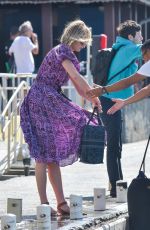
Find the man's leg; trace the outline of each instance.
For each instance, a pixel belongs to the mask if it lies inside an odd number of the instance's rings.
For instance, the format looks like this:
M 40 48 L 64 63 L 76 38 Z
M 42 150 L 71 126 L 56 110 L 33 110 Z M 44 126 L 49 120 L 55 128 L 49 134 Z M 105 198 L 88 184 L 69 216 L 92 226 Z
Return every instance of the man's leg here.
M 103 114 L 101 116 L 107 132 L 107 168 L 109 180 L 111 184 L 111 190 L 110 194 L 114 197 L 116 196 L 116 181 L 121 179 L 123 178 L 121 166 L 121 160 L 120 162 L 121 156 L 121 152 L 122 148 L 121 143 L 121 128 L 122 124 L 121 117 L 121 111 L 116 112 L 114 115 L 107 115 L 107 111 L 113 104 L 113 102 L 109 99 L 102 97 L 101 96 L 101 101 L 103 110 Z

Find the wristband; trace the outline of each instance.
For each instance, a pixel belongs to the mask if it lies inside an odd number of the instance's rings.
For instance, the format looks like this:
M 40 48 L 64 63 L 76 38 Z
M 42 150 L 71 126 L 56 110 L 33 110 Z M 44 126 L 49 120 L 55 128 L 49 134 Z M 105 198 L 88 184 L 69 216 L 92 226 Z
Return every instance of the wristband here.
M 103 86 L 102 89 L 102 93 L 105 94 L 105 92 L 108 96 L 109 93 L 106 88 L 106 87 Z

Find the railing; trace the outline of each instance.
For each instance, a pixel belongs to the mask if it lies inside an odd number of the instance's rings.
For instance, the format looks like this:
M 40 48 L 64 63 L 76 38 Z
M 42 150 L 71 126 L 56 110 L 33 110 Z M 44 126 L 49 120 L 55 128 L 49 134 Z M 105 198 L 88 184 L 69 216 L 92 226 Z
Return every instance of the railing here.
M 13 94 L 19 85 L 22 80 L 25 80 L 29 87 L 30 78 L 34 79 L 36 76 L 36 74 L 27 74 L 29 73 L 21 74 L 16 74 L 4 73 L 0 73 L 0 83 L 1 81 L 0 90 L 0 115 L 4 109 L 5 108 L 7 103 L 10 98 L 10 94 L 13 95 Z
M 7 168 L 5 165 L 5 168 L 9 169 L 12 161 L 14 161 L 14 163 L 17 159 L 17 148 L 18 146 L 22 146 L 23 140 L 22 132 L 20 128 L 20 125 L 19 112 L 21 104 L 28 89 L 28 87 L 25 81 L 22 81 L 13 94 L 6 106 L 1 115 L 1 137 L 3 142 L 6 141 L 7 145 L 7 154 L 5 163 L 7 164 Z
M 20 107 L 25 95 L 29 88 L 28 82 L 31 77 L 32 79 L 36 77 L 36 75 L 28 74 L 13 74 L 1 73 L 0 75 L 2 86 L 0 86 L 0 110 L 1 108 L 0 115 L 0 126 L 1 124 L 0 134 L 1 142 L 5 142 L 7 146 L 7 154 L 5 162 L 5 171 L 10 169 L 11 163 L 17 161 L 18 151 L 18 147 L 21 153 L 22 153 L 23 140 L 23 136 L 22 132 L 20 128 L 20 120 L 19 113 Z M 63 86 L 63 90 L 66 95 L 73 101 L 77 104 L 83 107 L 85 105 L 85 101 L 79 95 L 76 91 L 73 85 L 69 81 L 69 85 Z M 3 163 L 3 158 L 0 158 L 0 168 Z M 12 95 L 9 99 L 8 94 L 9 90 L 12 94 Z M 28 80 L 26 81 L 22 81 L 21 82 L 22 78 Z M 10 81 L 11 79 L 11 83 L 9 86 Z
M 14 74 L 4 73 L 0 73 L 1 84 L 0 87 L 0 114 L 1 114 L 5 107 L 9 99 L 9 91 L 12 95 L 14 93 L 17 87 L 23 79 L 24 80 L 26 81 L 28 86 L 30 87 L 30 85 L 29 83 L 31 78 L 32 80 L 36 78 L 36 74 L 30 74 L 26 73 L 22 74 Z M 74 102 L 79 105 L 83 107 L 85 106 L 85 102 L 82 98 L 76 91 L 70 80 L 68 83 L 69 84 L 62 87 L 62 88 L 66 95 Z

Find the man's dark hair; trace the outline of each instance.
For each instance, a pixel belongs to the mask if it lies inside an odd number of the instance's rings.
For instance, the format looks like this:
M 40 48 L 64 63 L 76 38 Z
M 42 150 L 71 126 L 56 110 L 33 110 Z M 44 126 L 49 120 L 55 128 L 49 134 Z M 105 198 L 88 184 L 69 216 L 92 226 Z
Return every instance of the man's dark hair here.
M 119 35 L 120 36 L 124 38 L 128 39 L 128 35 L 133 35 L 131 36 L 135 37 L 136 33 L 137 32 L 141 30 L 141 25 L 136 22 L 131 20 L 128 20 L 122 23 L 118 26 L 117 31 Z
M 142 44 L 141 49 L 143 51 L 148 51 L 146 50 L 150 49 L 150 39 L 147 40 Z

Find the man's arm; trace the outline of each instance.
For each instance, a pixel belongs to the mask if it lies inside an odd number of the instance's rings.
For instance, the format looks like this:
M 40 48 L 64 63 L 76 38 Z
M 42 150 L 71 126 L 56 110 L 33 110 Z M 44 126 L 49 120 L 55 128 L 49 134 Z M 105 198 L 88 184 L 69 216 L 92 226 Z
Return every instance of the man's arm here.
M 121 90 L 122 89 L 126 88 L 140 81 L 145 79 L 146 77 L 140 74 L 136 73 L 135 74 L 118 82 L 114 83 L 116 84 L 109 85 L 105 87 L 108 92 L 112 92 Z
M 32 53 L 35 55 L 39 54 L 39 47 L 38 38 L 37 34 L 33 33 L 32 32 L 32 37 L 31 38 L 33 43 L 36 47 L 32 50 Z
M 116 102 L 108 111 L 107 113 L 109 114 L 113 114 L 117 111 L 124 107 L 124 106 L 138 101 L 141 100 L 146 97 L 150 96 L 150 83 L 149 85 L 143 88 L 134 95 L 135 96 L 129 97 L 130 98 L 124 100 L 120 99 L 113 99 L 114 102 Z
M 90 90 L 87 92 L 87 96 L 92 97 L 97 97 L 102 95 L 104 91 L 103 92 L 104 87 L 105 89 L 108 93 L 111 92 L 119 91 L 119 90 L 129 87 L 129 86 L 134 84 L 140 81 L 145 79 L 146 77 L 140 74 L 137 73 L 129 77 L 119 81 L 119 82 L 114 83 L 114 84 L 103 87 L 103 86 L 96 85 L 96 87 L 94 89 Z

